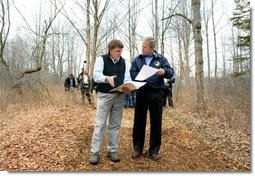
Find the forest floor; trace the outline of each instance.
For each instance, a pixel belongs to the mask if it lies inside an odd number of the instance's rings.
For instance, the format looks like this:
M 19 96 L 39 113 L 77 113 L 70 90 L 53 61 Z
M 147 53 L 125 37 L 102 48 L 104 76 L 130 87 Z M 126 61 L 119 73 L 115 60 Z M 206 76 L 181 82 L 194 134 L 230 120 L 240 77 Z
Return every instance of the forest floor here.
M 135 160 L 131 159 L 132 147 L 132 133 L 134 109 L 130 108 L 124 109 L 122 124 L 120 131 L 119 142 L 119 154 L 122 160 L 118 163 L 113 163 L 106 157 L 107 149 L 107 130 L 105 130 L 105 140 L 100 155 L 100 163 L 95 166 L 89 164 L 90 148 L 96 110 L 93 106 L 78 104 L 73 105 L 71 103 L 55 106 L 51 105 L 45 106 L 11 105 L 4 111 L 0 113 L 0 127 L 1 131 L 0 138 L 0 170 L 11 171 L 122 171 L 126 172 L 131 171 L 167 171 L 172 172 L 177 171 L 181 172 L 202 171 L 233 171 L 250 172 L 250 135 L 228 127 L 227 123 L 221 123 L 217 117 L 203 118 L 202 115 L 195 112 L 185 111 L 183 107 L 164 107 L 163 118 L 162 144 L 159 155 L 160 159 L 158 162 L 150 160 L 147 155 L 149 139 L 149 125 L 147 126 L 146 133 L 145 149 L 142 157 Z

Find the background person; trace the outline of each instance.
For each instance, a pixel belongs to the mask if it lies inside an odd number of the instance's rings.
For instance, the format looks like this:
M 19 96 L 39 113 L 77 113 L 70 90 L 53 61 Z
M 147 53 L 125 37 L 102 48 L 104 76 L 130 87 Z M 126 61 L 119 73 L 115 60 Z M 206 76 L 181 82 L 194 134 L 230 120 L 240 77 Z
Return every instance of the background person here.
M 163 104 L 164 108 L 166 106 L 166 102 L 168 101 L 168 105 L 171 107 L 173 107 L 172 91 L 172 85 L 175 81 L 175 78 L 170 78 L 172 79 L 167 79 L 165 83 L 164 92 Z
M 64 84 L 65 90 L 66 91 L 70 91 L 71 88 L 76 88 L 76 82 L 74 77 L 73 74 L 70 74 L 65 80 Z
M 89 91 L 90 89 L 91 83 L 90 78 L 88 74 L 84 69 L 83 67 L 81 70 L 81 72 L 78 76 L 77 80 L 78 84 L 80 87 L 81 93 L 81 97 L 84 104 L 85 102 L 85 101 L 86 96 L 89 103 L 90 105 L 91 103 L 91 96 Z

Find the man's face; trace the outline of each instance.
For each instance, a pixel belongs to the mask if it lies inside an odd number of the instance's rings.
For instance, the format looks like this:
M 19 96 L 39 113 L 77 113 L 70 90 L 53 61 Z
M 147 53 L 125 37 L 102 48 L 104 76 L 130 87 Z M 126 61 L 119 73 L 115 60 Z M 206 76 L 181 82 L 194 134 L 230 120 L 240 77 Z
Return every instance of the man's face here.
M 150 47 L 149 42 L 145 41 L 144 41 L 142 45 L 142 53 L 145 55 L 152 55 L 153 51 L 153 48 Z
M 110 50 L 110 54 L 114 60 L 118 60 L 120 57 L 123 49 L 119 48 L 120 47 L 116 47 Z

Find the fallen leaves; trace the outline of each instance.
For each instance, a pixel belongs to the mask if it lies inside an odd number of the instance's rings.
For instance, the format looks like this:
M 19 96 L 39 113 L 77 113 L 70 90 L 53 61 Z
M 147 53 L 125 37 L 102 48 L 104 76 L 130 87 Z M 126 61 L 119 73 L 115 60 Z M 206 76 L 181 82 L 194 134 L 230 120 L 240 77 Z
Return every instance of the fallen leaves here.
M 60 106 L 52 106 L 23 108 L 16 106 L 11 109 L 5 114 L 1 114 L 1 121 L 0 148 L 1 152 L 0 157 L 0 170 L 17 171 L 119 171 L 236 171 L 246 171 L 250 169 L 248 158 L 250 153 L 249 142 L 241 133 L 234 135 L 239 136 L 240 141 L 230 140 L 233 130 L 220 127 L 219 128 L 225 130 L 226 140 L 222 140 L 223 136 L 223 132 L 217 131 L 210 131 L 209 126 L 204 126 L 204 120 L 191 118 L 186 118 L 184 112 L 177 108 L 171 109 L 164 108 L 164 114 L 162 136 L 162 143 L 159 162 L 154 162 L 148 158 L 149 138 L 149 125 L 146 130 L 146 138 L 143 156 L 137 160 L 132 160 L 130 156 L 132 151 L 132 133 L 134 109 L 124 109 L 122 124 L 120 131 L 119 144 L 119 154 L 121 158 L 121 162 L 117 163 L 113 163 L 106 157 L 107 149 L 107 129 L 105 134 L 103 146 L 100 155 L 100 162 L 97 166 L 93 166 L 88 163 L 90 155 L 90 146 L 94 125 L 94 121 L 96 110 L 92 107 L 81 105 L 62 105 Z M 239 150 L 243 152 L 244 157 L 240 160 L 235 159 L 234 153 Z M 212 137 L 206 138 L 201 134 L 208 134 L 209 132 L 213 133 Z M 195 115 L 194 113 L 189 113 L 188 116 Z M 150 124 L 148 118 L 147 124 Z

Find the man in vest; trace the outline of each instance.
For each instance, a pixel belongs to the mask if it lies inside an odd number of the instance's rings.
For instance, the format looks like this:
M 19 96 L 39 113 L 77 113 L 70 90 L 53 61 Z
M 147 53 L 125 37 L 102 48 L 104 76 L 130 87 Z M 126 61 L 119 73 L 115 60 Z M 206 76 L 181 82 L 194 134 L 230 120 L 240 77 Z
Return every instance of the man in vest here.
M 108 118 L 108 151 L 107 155 L 111 160 L 113 162 L 119 162 L 120 159 L 117 153 L 118 147 L 118 141 L 119 129 L 120 129 L 123 110 L 123 99 L 124 93 L 131 92 L 128 90 L 124 90 L 121 92 L 109 92 L 114 88 L 119 86 L 127 81 L 130 81 L 131 79 L 129 71 L 129 67 L 125 61 L 121 56 L 122 51 L 124 46 L 120 40 L 114 39 L 108 43 L 108 53 L 97 58 L 94 67 L 93 78 L 97 85 L 96 89 L 97 93 L 97 109 L 95 121 L 95 125 L 92 139 L 91 150 L 90 164 L 94 165 L 98 164 L 99 160 L 99 153 L 103 143 L 104 131 Z

